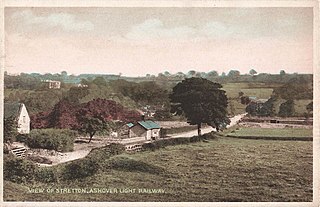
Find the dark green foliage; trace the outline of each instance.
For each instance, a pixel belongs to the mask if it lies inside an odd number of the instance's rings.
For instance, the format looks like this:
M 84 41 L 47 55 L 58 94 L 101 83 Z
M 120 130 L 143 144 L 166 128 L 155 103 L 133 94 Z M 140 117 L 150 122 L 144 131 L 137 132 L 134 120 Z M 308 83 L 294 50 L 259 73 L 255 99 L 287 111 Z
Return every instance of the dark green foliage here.
M 257 71 L 253 69 L 252 68 L 249 72 L 250 75 L 253 75 L 257 74 Z
M 160 110 L 156 110 L 154 116 L 155 119 L 159 121 L 162 120 L 170 120 L 172 118 L 172 114 L 171 114 L 169 109 L 158 109 Z
M 21 158 L 17 158 L 12 155 L 9 154 L 4 156 L 3 166 L 3 170 L 4 180 L 6 180 L 18 183 L 28 182 L 32 182 L 35 180 L 35 176 L 37 171 L 37 166 L 31 162 L 23 159 Z
M 29 138 L 29 134 L 19 134 L 16 136 L 16 140 L 19 142 L 25 142 L 27 138 L 28 139 Z
M 17 130 L 17 123 L 14 117 L 10 117 L 6 119 L 4 119 L 3 140 L 5 142 L 12 142 L 16 140 L 16 137 L 18 133 Z
M 133 100 L 143 105 L 148 104 L 157 105 L 161 105 L 167 103 L 168 103 L 168 91 L 163 89 L 164 88 L 160 86 L 153 81 L 146 81 L 138 83 L 131 82 L 123 80 L 116 80 L 111 82 L 110 83 L 111 87 L 117 92 L 123 94 L 121 95 L 129 97 Z
M 83 117 L 80 122 L 81 125 L 79 129 L 79 132 L 87 134 L 89 134 L 90 140 L 89 138 L 89 143 L 90 143 L 93 137 L 96 133 L 107 129 L 108 127 L 108 123 L 104 120 L 99 118 L 91 117 Z
M 72 162 L 64 167 L 62 174 L 63 175 L 63 179 L 68 180 L 81 179 L 90 176 L 94 175 L 98 170 L 99 168 L 99 160 L 91 159 L 81 159 Z
M 86 158 L 90 158 L 95 159 L 102 161 L 109 158 L 109 157 L 123 153 L 125 150 L 125 149 L 124 145 L 119 144 L 115 143 L 112 143 L 104 147 L 98 148 L 93 149 L 87 156 Z
M 100 148 L 93 149 L 86 157 L 82 159 L 76 160 L 64 166 L 63 170 L 62 171 L 62 175 L 63 179 L 68 180 L 81 179 L 95 174 L 102 168 L 106 167 L 106 160 L 115 155 L 121 154 L 125 151 L 125 147 L 123 145 L 114 143 L 107 146 Z
M 313 111 L 313 101 L 309 103 L 306 107 L 306 109 L 308 112 L 309 113 Z
M 241 104 L 248 105 L 250 102 L 250 98 L 247 96 L 243 96 L 240 98 Z
M 284 117 L 289 117 L 294 115 L 294 101 L 292 100 L 287 100 L 287 101 L 281 104 L 279 110 L 279 116 Z
M 311 79 L 307 76 L 298 76 L 293 78 L 289 80 L 289 82 L 280 87 L 275 89 L 274 92 L 277 96 L 283 99 L 289 100 L 292 99 L 313 99 L 313 81 L 311 77 Z
M 57 183 L 58 181 L 58 173 L 56 169 L 48 167 L 41 167 L 43 168 L 38 168 L 37 173 L 36 171 L 35 179 L 40 182 L 47 183 Z
M 17 88 L 24 89 L 33 90 L 41 88 L 41 79 L 30 75 L 28 74 L 22 73 L 18 76 L 12 76 L 5 74 L 4 77 L 4 84 L 5 88 Z
M 253 102 L 249 103 L 246 107 L 246 112 L 250 115 L 255 116 L 259 114 L 260 114 L 260 109 L 261 111 L 262 104 L 256 103 L 257 102 Z
M 261 108 L 260 107 L 257 114 L 260 116 L 274 116 L 275 114 L 274 101 L 275 103 L 276 99 L 275 97 L 271 97 L 270 99 L 263 104 Z
M 145 150 L 150 150 L 154 151 L 154 150 L 168 146 L 184 144 L 192 143 L 197 142 L 204 140 L 215 139 L 216 137 L 214 132 L 210 133 L 208 133 L 200 136 L 186 137 L 177 138 L 165 139 L 156 140 L 155 142 L 146 143 L 142 145 L 142 148 Z
M 87 87 L 71 87 L 67 93 L 66 97 L 65 98 L 67 101 L 74 105 L 76 105 L 80 104 L 80 100 L 89 94 L 90 91 L 89 90 Z
M 36 129 L 31 131 L 28 138 L 25 142 L 29 147 L 34 148 L 41 148 L 60 151 L 62 152 L 73 151 L 74 141 L 76 136 L 76 132 L 70 130 L 64 129 Z
M 200 78 L 189 78 L 177 84 L 173 89 L 172 95 L 170 93 L 171 109 L 171 113 L 175 113 L 177 115 L 184 115 L 187 119 L 188 123 L 192 125 L 197 125 L 199 134 L 200 134 L 201 123 L 205 123 L 211 126 L 216 128 L 218 130 L 229 123 L 231 122 L 227 116 L 227 108 L 228 102 L 226 94 L 225 96 L 225 91 L 221 90 L 222 85 L 210 81 L 206 79 Z

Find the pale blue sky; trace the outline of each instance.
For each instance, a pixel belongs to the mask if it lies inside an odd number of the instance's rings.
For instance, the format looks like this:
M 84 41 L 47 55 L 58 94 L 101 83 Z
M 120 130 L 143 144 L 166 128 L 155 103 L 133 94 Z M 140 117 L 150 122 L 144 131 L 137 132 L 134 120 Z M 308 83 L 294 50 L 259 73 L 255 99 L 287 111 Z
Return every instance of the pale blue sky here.
M 255 67 L 256 71 L 276 73 L 281 69 L 291 72 L 312 73 L 312 8 L 5 8 L 5 24 L 7 57 L 6 62 L 7 70 L 14 73 L 21 72 L 59 72 L 66 69 L 69 73 L 109 73 L 116 74 L 121 73 L 132 76 L 143 75 L 147 73 L 155 74 L 167 70 L 173 74 L 179 71 L 186 72 L 191 69 L 206 72 L 212 70 L 227 72 L 231 69 L 237 69 L 244 73 Z

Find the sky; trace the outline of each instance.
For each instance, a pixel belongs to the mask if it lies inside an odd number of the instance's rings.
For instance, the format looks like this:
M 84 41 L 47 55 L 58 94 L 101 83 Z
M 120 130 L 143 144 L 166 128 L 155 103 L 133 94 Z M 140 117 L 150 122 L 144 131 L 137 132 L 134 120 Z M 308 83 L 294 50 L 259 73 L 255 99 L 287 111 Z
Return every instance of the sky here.
M 173 74 L 179 72 L 186 73 L 191 70 L 206 72 L 214 70 L 220 73 L 238 69 L 242 74 L 248 73 L 250 69 L 254 69 L 259 73 L 279 73 L 280 69 L 290 73 L 313 73 L 313 13 L 311 8 L 189 8 L 77 8 L 5 8 L 5 67 L 7 72 L 11 74 L 26 73 L 59 73 L 66 70 L 70 74 L 92 73 L 103 74 L 121 74 L 125 76 L 143 76 L 167 71 Z

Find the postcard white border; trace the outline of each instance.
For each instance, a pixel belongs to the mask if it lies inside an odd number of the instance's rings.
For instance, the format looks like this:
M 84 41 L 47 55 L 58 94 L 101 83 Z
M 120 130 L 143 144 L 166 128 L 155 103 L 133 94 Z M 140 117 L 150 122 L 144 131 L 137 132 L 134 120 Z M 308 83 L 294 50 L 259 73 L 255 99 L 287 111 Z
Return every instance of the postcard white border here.
M 320 206 L 319 201 L 320 196 L 319 187 L 320 141 L 320 107 L 318 107 L 320 103 L 320 98 L 319 93 L 320 89 L 319 50 L 320 45 L 319 36 L 319 1 L 313 0 L 307 1 L 303 0 L 289 1 L 263 1 L 257 0 L 245 1 L 241 0 L 237 1 L 232 0 L 228 1 L 201 0 L 195 1 L 183 0 L 179 1 L 175 0 L 171 1 L 144 0 L 140 1 L 134 0 L 121 1 L 98 0 L 1 0 L 0 5 L 1 14 L 0 18 L 1 22 L 1 46 L 0 65 L 1 69 L 0 74 L 0 84 L 1 88 L 0 93 L 0 128 L 3 129 L 2 117 L 3 113 L 3 81 L 5 52 L 4 41 L 4 8 L 7 7 L 313 7 L 314 12 L 313 39 L 313 57 L 314 89 L 314 102 L 313 151 L 313 202 L 211 202 L 123 202 L 3 202 L 3 181 L 2 159 L 0 164 L 0 198 L 1 206 L 31 207 L 36 206 L 125 206 L 140 206 L 138 207 L 152 206 L 156 207 L 161 206 L 173 206 L 177 207 L 184 206 L 235 206 L 233 207 L 248 206 L 252 207 L 259 206 L 273 206 L 277 207 L 288 206 L 296 207 L 313 206 Z M 3 132 L 0 129 L 0 149 L 3 147 L 2 136 Z M 0 151 L 0 157 L 3 158 L 3 150 Z

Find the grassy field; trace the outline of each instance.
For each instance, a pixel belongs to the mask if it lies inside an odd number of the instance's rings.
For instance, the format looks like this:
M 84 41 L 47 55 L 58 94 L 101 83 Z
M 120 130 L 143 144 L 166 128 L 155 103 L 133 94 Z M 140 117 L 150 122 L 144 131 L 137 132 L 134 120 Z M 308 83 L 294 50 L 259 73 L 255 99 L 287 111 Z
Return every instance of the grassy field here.
M 231 98 L 235 98 L 238 97 L 240 91 L 241 92 L 242 91 L 243 92 L 245 96 L 255 96 L 258 98 L 265 99 L 269 98 L 272 93 L 274 85 L 268 85 L 260 83 L 226 83 L 228 84 L 223 84 L 223 88 L 222 89 L 226 91 L 227 96 Z
M 92 176 L 81 180 L 63 181 L 52 184 L 37 183 L 20 185 L 5 181 L 4 186 L 4 200 L 17 201 L 191 201 L 206 201 L 210 202 L 239 201 L 312 201 L 312 142 L 288 141 L 250 140 L 219 137 L 214 140 L 184 145 L 172 146 L 153 151 L 147 151 L 139 153 L 117 155 L 106 161 L 106 167 Z M 53 188 L 115 188 L 119 189 L 117 193 L 93 194 L 86 193 L 82 194 L 68 193 L 28 193 L 28 187 Z M 138 189 L 162 189 L 165 193 L 138 193 Z M 127 188 L 136 189 L 136 192 L 126 193 L 119 191 Z
M 243 137 L 249 136 L 264 137 L 312 137 L 313 131 L 312 133 L 312 129 L 294 128 L 284 128 L 280 129 L 266 128 L 240 128 L 239 130 L 235 130 L 232 132 L 228 133 L 228 135 Z
M 226 95 L 228 96 L 229 100 L 228 112 L 233 115 L 238 114 L 245 113 L 245 110 L 246 106 L 240 103 L 239 103 L 238 99 L 239 95 L 239 92 L 243 92 L 245 96 L 254 96 L 258 98 L 259 99 L 268 99 L 271 95 L 273 91 L 273 87 L 278 87 L 275 85 L 271 85 L 260 83 L 226 83 L 228 84 L 223 84 L 223 88 L 222 89 L 226 91 Z

